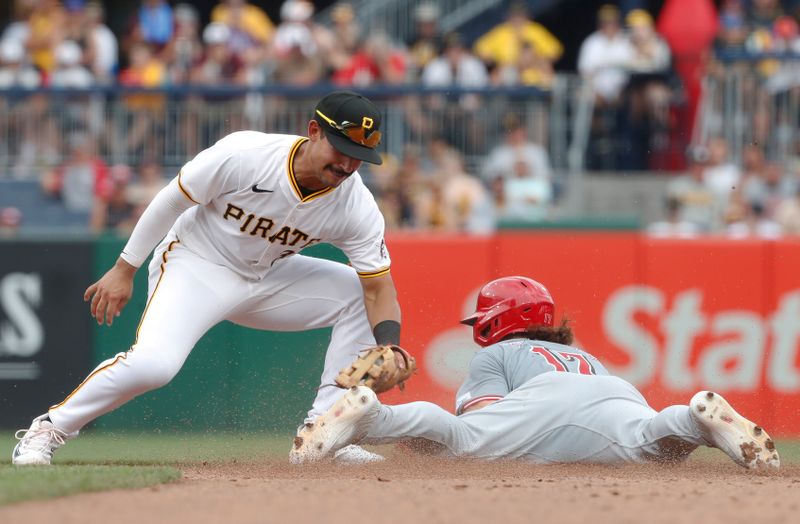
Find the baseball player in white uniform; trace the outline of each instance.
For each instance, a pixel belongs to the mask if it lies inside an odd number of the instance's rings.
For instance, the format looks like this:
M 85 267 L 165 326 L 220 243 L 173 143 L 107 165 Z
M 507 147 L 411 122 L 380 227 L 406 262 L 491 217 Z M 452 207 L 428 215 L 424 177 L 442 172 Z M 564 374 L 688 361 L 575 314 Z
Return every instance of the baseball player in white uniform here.
M 337 91 L 319 101 L 305 137 L 246 131 L 229 134 L 188 162 L 166 188 L 156 196 L 139 221 L 115 265 L 101 279 L 87 288 L 85 297 L 98 324 L 111 324 L 132 295 L 133 275 L 155 248 L 149 268 L 148 299 L 131 348 L 101 363 L 71 394 L 35 419 L 28 430 L 18 432 L 19 441 L 12 454 L 13 464 L 50 464 L 53 451 L 91 421 L 143 393 L 167 384 L 178 372 L 195 344 L 210 328 L 224 320 L 260 330 L 295 331 L 333 326 L 319 388 L 307 421 L 326 411 L 344 392 L 333 384 L 337 373 L 356 358 L 360 350 L 375 344 L 399 344 L 400 310 L 390 272 L 390 256 L 384 241 L 384 219 L 357 171 L 362 161 L 382 163 L 375 149 L 380 140 L 381 115 L 372 102 L 354 92 Z M 351 266 L 298 254 L 303 248 L 325 241 L 344 250 Z
M 546 287 L 531 279 L 517 276 L 497 279 L 485 285 L 480 292 L 475 313 L 461 322 L 473 326 L 473 339 L 482 347 L 473 358 L 468 376 L 456 395 L 456 416 L 431 403 L 417 402 L 393 406 L 380 405 L 372 391 L 362 386 L 353 388 L 330 409 L 339 417 L 326 416 L 327 424 L 289 456 L 296 463 L 317 461 L 343 445 L 362 439 L 368 443 L 389 443 L 412 438 L 439 445 L 436 451 L 448 456 L 489 459 L 514 458 L 538 463 L 573 462 L 612 463 L 683 460 L 700 444 L 720 448 L 737 463 L 748 468 L 777 468 L 781 464 L 773 443 L 765 431 L 736 412 L 720 395 L 705 391 L 697 393 L 687 405 L 674 405 L 660 411 L 653 410 L 632 384 L 610 374 L 594 356 L 571 345 L 573 334 L 565 321 L 554 327 L 554 303 Z

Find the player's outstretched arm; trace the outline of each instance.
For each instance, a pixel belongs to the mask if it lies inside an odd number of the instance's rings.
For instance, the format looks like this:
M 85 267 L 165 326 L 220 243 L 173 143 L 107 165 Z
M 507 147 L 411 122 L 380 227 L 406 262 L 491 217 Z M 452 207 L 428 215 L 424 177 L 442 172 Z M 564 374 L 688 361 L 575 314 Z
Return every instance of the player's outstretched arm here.
M 112 325 L 114 317 L 118 316 L 131 297 L 135 272 L 143 263 L 158 243 L 163 239 L 177 219 L 187 209 L 196 204 L 188 199 L 180 188 L 177 178 L 160 191 L 146 209 L 136 225 L 117 262 L 100 280 L 88 287 L 84 295 L 85 302 L 91 300 L 90 312 L 100 325 L 105 321 L 108 325 Z
M 88 287 L 84 295 L 84 301 L 91 301 L 90 308 L 91 314 L 97 321 L 101 326 L 104 321 L 110 326 L 132 296 L 133 280 L 137 268 L 119 258 L 113 267 L 96 282 Z

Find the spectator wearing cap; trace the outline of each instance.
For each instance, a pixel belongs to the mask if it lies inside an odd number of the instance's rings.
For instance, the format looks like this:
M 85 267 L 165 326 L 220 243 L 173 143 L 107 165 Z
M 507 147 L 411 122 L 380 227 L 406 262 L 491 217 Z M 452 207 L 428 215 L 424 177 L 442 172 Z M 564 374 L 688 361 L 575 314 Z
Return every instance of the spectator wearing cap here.
M 127 237 L 133 229 L 137 219 L 134 215 L 135 207 L 129 200 L 127 192 L 128 184 L 132 177 L 132 171 L 130 167 L 124 164 L 113 165 L 109 170 L 109 177 L 107 193 L 95 199 L 89 221 L 89 230 L 96 234 L 107 232 L 115 232 L 120 235 Z
M 485 129 L 484 124 L 474 111 L 480 107 L 482 97 L 477 93 L 464 93 L 457 96 L 441 93 L 435 93 L 426 97 L 424 101 L 425 107 L 420 109 L 421 114 L 429 117 L 433 116 L 427 125 L 431 127 L 429 133 L 443 135 L 450 144 L 461 144 L 476 151 L 485 151 Z M 468 48 L 459 33 L 451 32 L 444 36 L 444 48 L 441 56 L 428 63 L 422 73 L 421 80 L 423 86 L 443 88 L 452 87 L 466 89 L 483 88 L 489 85 L 489 77 L 485 66 Z M 437 127 L 448 120 L 452 123 L 446 127 Z
M 484 180 L 494 191 L 496 204 L 502 204 L 502 208 L 498 210 L 498 217 L 503 219 L 529 221 L 540 221 L 548 216 L 550 207 L 556 196 L 552 179 L 549 158 L 544 148 L 528 140 L 526 124 L 516 115 L 510 112 L 502 119 L 505 135 L 503 142 L 490 151 L 483 169 L 482 176 Z
M 203 45 L 200 39 L 199 28 L 200 28 L 198 11 L 189 3 L 181 3 L 174 6 L 174 15 L 175 25 L 172 38 L 161 53 L 167 70 L 167 76 L 170 83 L 178 85 L 188 83 L 190 79 L 191 68 L 203 57 Z
M 518 60 L 515 64 L 496 68 L 492 71 L 491 82 L 495 85 L 507 85 L 514 86 L 518 85 L 535 87 L 541 89 L 550 89 L 554 79 L 554 70 L 551 62 L 536 53 L 535 49 L 530 44 L 524 43 L 521 49 Z
M 71 40 L 64 40 L 55 48 L 56 65 L 49 77 L 49 85 L 56 88 L 73 89 L 87 89 L 95 84 L 94 75 L 82 64 L 83 56 L 81 48 L 77 43 Z M 93 113 L 89 110 L 98 106 L 92 104 L 90 94 L 82 93 L 76 93 L 59 96 L 49 96 L 48 99 L 51 105 L 58 108 L 55 115 L 62 130 L 83 129 L 89 128 L 91 123 L 90 117 Z
M 793 196 L 796 190 L 797 182 L 788 172 L 783 162 L 775 161 L 765 162 L 762 169 L 753 175 L 745 177 L 733 193 L 741 193 L 741 198 L 746 202 L 761 204 L 765 216 L 773 218 L 777 209 L 782 201 Z
M 243 128 L 243 117 L 244 98 L 240 95 L 211 91 L 198 95 L 193 95 L 188 98 L 182 126 L 182 133 L 187 154 L 193 154 L 221 136 L 234 130 Z M 205 45 L 203 54 L 190 72 L 190 80 L 194 85 L 212 88 L 222 88 L 230 86 L 245 86 L 248 82 L 248 71 L 245 63 L 228 46 L 230 29 L 222 23 L 212 22 L 203 29 L 202 40 Z M 209 110 L 208 102 L 214 103 L 216 110 Z
M 57 46 L 64 38 L 63 30 L 65 26 L 66 13 L 58 0 L 39 0 L 35 3 L 28 19 L 28 34 L 25 44 L 32 62 L 46 77 L 56 66 L 55 50 Z
M 328 68 L 335 71 L 346 66 L 352 56 L 358 52 L 358 47 L 363 41 L 363 31 L 356 18 L 353 6 L 348 2 L 337 2 L 331 10 L 332 36 L 335 43 L 327 48 L 324 60 Z
M 313 23 L 314 5 L 306 0 L 287 0 L 282 5 L 280 11 L 281 22 L 277 28 L 273 42 L 273 50 L 277 63 L 275 73 L 276 82 L 294 85 L 312 85 L 321 81 L 325 72 L 324 58 L 327 54 L 326 50 L 331 48 L 335 44 L 330 34 Z
M 498 217 L 507 220 L 532 221 L 542 221 L 548 217 L 550 206 L 553 201 L 553 195 L 552 186 L 548 180 L 535 174 L 524 160 L 517 158 L 514 162 L 510 175 L 503 178 L 504 206 L 503 213 Z
M 766 78 L 765 87 L 769 94 L 776 95 L 794 90 L 800 85 L 800 66 L 795 58 L 783 60 L 776 58 L 766 58 L 758 62 L 758 70 L 761 75 Z M 797 55 L 800 51 L 800 27 L 797 20 L 793 17 L 788 15 L 781 15 L 774 22 L 768 35 L 764 35 L 764 39 L 762 52 L 767 53 Z M 772 130 L 764 129 L 760 135 L 765 136 Z M 766 115 L 762 115 L 761 121 L 770 120 Z
M 26 57 L 24 45 L 16 39 L 8 39 L 0 41 L 0 89 L 7 89 L 17 87 L 30 89 L 38 87 L 41 83 L 41 76 L 37 70 L 26 61 Z M 6 98 L 0 98 L 0 103 L 4 102 Z
M 231 30 L 231 45 L 235 53 L 242 53 L 253 47 L 262 47 L 267 45 L 273 36 L 275 31 L 274 25 L 265 12 L 259 7 L 244 0 L 224 0 L 214 7 L 211 14 L 211 22 L 216 22 L 224 24 Z
M 80 89 L 90 87 L 95 83 L 95 79 L 93 75 L 87 68 L 82 65 L 83 55 L 81 48 L 77 43 L 71 40 L 66 40 L 57 45 L 55 52 L 55 60 L 56 64 L 50 76 L 49 83 L 52 87 L 65 88 L 75 88 Z
M 23 219 L 22 211 L 16 207 L 9 206 L 7 207 L 0 208 L 0 238 L 12 238 L 16 236 L 21 226 Z
M 784 14 L 783 8 L 780 0 L 751 0 L 747 11 L 748 23 L 753 29 L 763 28 L 769 30 L 773 25 L 776 20 Z
M 139 0 L 140 4 L 138 9 L 129 17 L 124 35 L 121 42 L 121 49 L 124 63 L 124 57 L 129 57 L 133 47 L 139 44 L 146 44 L 152 49 L 154 54 L 159 55 L 172 37 L 175 26 L 174 13 L 172 8 L 167 0 Z
M 625 18 L 632 49 L 631 61 L 628 65 L 629 77 L 624 98 L 627 112 L 627 123 L 629 151 L 624 152 L 628 160 L 623 167 L 638 170 L 650 169 L 650 157 L 665 150 L 669 143 L 670 121 L 669 112 L 672 95 L 669 83 L 669 72 L 671 55 L 668 44 L 656 31 L 650 14 L 642 9 L 633 9 Z
M 128 199 L 135 208 L 134 215 L 138 218 L 142 214 L 149 203 L 154 199 L 158 192 L 168 184 L 169 180 L 164 177 L 162 165 L 155 160 L 151 158 L 145 160 L 140 166 L 138 170 L 138 176 L 133 179 L 128 185 L 127 192 Z
M 507 15 L 506 21 L 496 26 L 477 40 L 474 46 L 475 54 L 484 61 L 491 71 L 497 67 L 512 66 L 518 62 L 525 43 L 529 45 L 537 56 L 553 64 L 560 58 L 563 52 L 563 47 L 559 40 L 543 26 L 530 17 L 525 2 L 515 2 L 510 8 Z
M 280 9 L 281 22 L 275 34 L 274 45 L 277 54 L 285 53 L 286 49 L 292 46 L 300 45 L 305 56 L 317 55 L 324 58 L 330 54 L 332 49 L 338 45 L 331 30 L 326 27 L 314 22 L 313 17 L 315 10 L 313 2 L 305 0 L 286 0 Z
M 121 85 L 133 87 L 140 87 L 151 88 L 161 86 L 165 81 L 165 65 L 161 59 L 154 53 L 153 47 L 145 43 L 138 43 L 131 50 L 129 58 L 129 66 L 122 71 L 119 76 L 119 81 Z M 129 104 L 134 104 L 133 97 L 128 97 Z M 141 104 L 145 106 L 150 104 Z
M 107 198 L 110 193 L 110 181 L 108 177 L 108 170 L 105 164 L 96 154 L 96 145 L 89 135 L 84 133 L 74 133 L 68 137 L 70 151 L 67 159 L 60 165 L 53 170 L 44 173 L 40 181 L 41 187 L 45 195 L 61 200 L 68 211 L 87 215 L 87 220 L 97 198 Z
M 618 7 L 606 4 L 598 10 L 597 17 L 598 29 L 587 37 L 581 44 L 578 55 L 578 70 L 583 80 L 590 90 L 593 101 L 591 132 L 589 142 L 587 163 L 590 169 L 616 169 L 623 167 L 630 169 L 630 165 L 620 166 L 630 159 L 631 145 L 624 142 L 628 138 L 622 94 L 629 77 L 629 66 L 633 59 L 633 49 L 629 39 L 622 30 Z
M 487 234 L 493 231 L 495 222 L 490 195 L 477 178 L 464 171 L 463 161 L 459 153 L 449 147 L 437 160 L 438 164 L 427 183 L 429 189 L 417 197 L 416 206 L 417 226 L 423 229 L 480 234 Z
M 628 79 L 628 69 L 633 60 L 634 52 L 630 41 L 622 30 L 619 9 L 612 5 L 604 5 L 598 11 L 597 15 L 598 29 L 587 37 L 580 46 L 578 57 L 578 70 L 591 87 L 599 103 L 604 104 L 616 105 Z
M 656 74 L 665 74 L 670 65 L 671 56 L 669 47 L 665 40 L 656 32 L 651 14 L 642 9 L 634 9 L 628 13 L 625 19 L 629 32 L 629 36 L 633 49 L 633 55 L 628 67 L 635 73 Z
M 438 24 L 440 13 L 439 7 L 432 3 L 421 3 L 414 9 L 414 17 L 415 31 L 406 45 L 409 51 L 411 74 L 414 79 L 419 78 L 426 65 L 439 56 L 442 49 L 442 35 Z
M 553 186 L 552 171 L 549 156 L 545 148 L 529 139 L 526 124 L 515 113 L 509 113 L 504 116 L 503 121 L 504 138 L 502 143 L 496 145 L 489 153 L 481 173 L 482 178 L 487 185 L 491 185 L 496 178 L 509 179 L 519 175 L 519 171 L 524 170 L 524 178 L 536 178 L 552 188 L 546 192 L 555 198 L 557 192 Z
M 173 12 L 169 3 L 165 0 L 142 0 L 142 4 L 138 11 L 137 21 L 138 29 L 144 42 L 155 46 L 159 49 L 165 45 L 170 40 L 174 26 Z
M 263 85 L 268 77 L 272 72 L 273 66 L 267 64 L 269 46 L 274 32 L 274 27 L 271 21 L 260 8 L 243 0 L 225 0 L 217 6 L 212 14 L 212 23 L 222 24 L 228 28 L 227 46 L 231 51 L 243 64 L 245 81 L 247 85 Z M 252 112 L 258 113 L 259 100 Z M 255 94 L 252 98 L 256 100 Z M 215 13 L 219 19 L 215 18 Z
M 422 72 L 421 79 L 423 85 L 429 87 L 446 87 L 455 86 L 465 88 L 485 87 L 488 83 L 489 79 L 486 68 L 480 59 L 473 55 L 466 46 L 461 35 L 455 32 L 451 32 L 444 37 L 444 47 L 442 55 L 429 62 Z
M 333 36 L 338 44 L 337 47 L 341 47 L 345 52 L 350 53 L 355 52 L 358 45 L 362 38 L 363 31 L 356 18 L 354 9 L 352 4 L 348 2 L 338 2 L 333 7 L 331 13 L 331 21 L 333 25 Z
M 102 3 L 98 1 L 91 1 L 86 4 L 84 13 L 86 26 L 87 46 L 87 64 L 97 80 L 102 83 L 109 83 L 113 81 L 118 69 L 118 42 L 116 37 L 109 27 L 105 24 L 105 10 Z
M 0 41 L 12 40 L 16 41 L 24 46 L 30 35 L 30 28 L 28 20 L 35 6 L 31 2 L 23 0 L 17 0 L 13 2 L 11 9 L 11 21 L 4 27 L 0 33 Z
M 165 97 L 161 94 L 153 93 L 135 93 L 124 96 L 125 109 L 130 113 L 132 121 L 118 132 L 124 133 L 124 137 L 114 142 L 125 142 L 128 153 L 138 153 L 141 148 L 151 152 L 158 146 L 159 136 L 154 132 L 155 124 L 159 121 L 166 103 Z M 142 42 L 138 42 L 131 47 L 129 58 L 129 66 L 120 73 L 119 82 L 122 86 L 144 88 L 155 88 L 163 85 L 167 82 L 166 67 L 160 56 L 155 53 L 152 45 Z
M 677 199 L 680 209 L 678 213 L 680 221 L 687 221 L 696 225 L 702 233 L 715 232 L 720 228 L 724 206 L 705 182 L 704 175 L 708 162 L 709 154 L 707 149 L 703 146 L 692 146 L 687 153 L 688 167 L 688 173 L 677 177 L 670 182 L 667 187 L 667 198 Z
M 740 54 L 744 51 L 746 42 L 749 32 L 749 28 L 747 22 L 747 17 L 742 0 L 723 0 L 719 12 L 718 25 L 719 29 L 714 44 L 714 50 L 716 55 L 727 54 Z
M 228 45 L 231 32 L 227 25 L 213 21 L 203 30 L 202 39 L 205 46 L 204 54 L 198 63 L 192 68 L 191 79 L 194 84 L 210 86 L 244 85 L 246 81 L 244 64 L 238 56 L 232 51 Z

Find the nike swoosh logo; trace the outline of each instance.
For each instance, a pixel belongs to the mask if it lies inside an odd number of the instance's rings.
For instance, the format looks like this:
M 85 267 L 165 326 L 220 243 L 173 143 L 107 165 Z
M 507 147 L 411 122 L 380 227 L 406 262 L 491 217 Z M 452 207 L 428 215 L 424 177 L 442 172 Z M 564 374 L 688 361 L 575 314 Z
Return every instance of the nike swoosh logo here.
M 257 184 L 251 187 L 252 191 L 256 193 L 269 193 L 274 192 L 274 190 L 264 189 L 259 189 Z

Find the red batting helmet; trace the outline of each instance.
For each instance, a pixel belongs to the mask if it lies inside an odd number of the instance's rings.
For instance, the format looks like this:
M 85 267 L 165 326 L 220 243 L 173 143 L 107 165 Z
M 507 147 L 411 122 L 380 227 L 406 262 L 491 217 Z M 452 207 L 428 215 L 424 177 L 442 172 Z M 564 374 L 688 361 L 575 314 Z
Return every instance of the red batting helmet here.
M 510 334 L 526 331 L 530 327 L 543 326 L 552 327 L 554 323 L 554 302 L 548 290 L 541 284 L 532 279 L 520 276 L 511 276 L 493 280 L 482 287 L 478 296 L 475 313 L 460 322 L 473 327 L 473 337 L 476 343 L 484 347 L 496 343 Z

